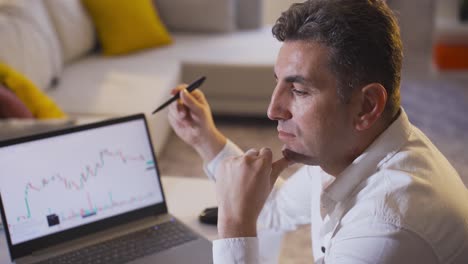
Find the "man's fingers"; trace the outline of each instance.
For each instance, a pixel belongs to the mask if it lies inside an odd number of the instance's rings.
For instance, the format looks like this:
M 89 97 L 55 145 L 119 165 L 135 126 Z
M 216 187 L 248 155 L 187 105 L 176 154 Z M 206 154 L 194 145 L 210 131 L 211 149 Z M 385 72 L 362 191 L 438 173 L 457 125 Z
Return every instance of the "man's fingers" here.
M 196 89 L 194 90 L 190 93 L 198 102 L 200 102 L 206 104 L 207 101 L 203 92 L 200 91 L 202 90 Z
M 169 109 L 169 115 L 173 117 L 173 118 L 180 119 L 185 118 L 187 115 L 187 108 L 182 104 L 177 103 L 173 103 L 168 107 Z
M 187 88 L 188 85 L 184 84 L 180 84 L 182 85 L 178 85 L 175 89 L 174 87 L 171 91 L 171 94 L 174 95 L 178 93 L 182 90 Z
M 185 89 L 180 92 L 181 94 L 181 98 L 183 102 L 190 110 L 191 111 L 195 113 L 199 113 L 203 110 L 202 105 L 198 102 L 196 98 L 189 93 L 186 89 Z
M 265 148 L 260 149 L 259 154 L 259 156 L 262 156 L 266 158 L 267 160 L 265 161 L 269 164 L 271 164 L 273 154 L 272 153 L 271 149 L 269 148 L 263 147 Z
M 284 157 L 282 157 L 282 158 L 272 163 L 272 171 L 270 175 L 271 184 L 273 185 L 276 181 L 279 175 L 290 165 L 290 161 L 289 161 Z
M 257 149 L 250 149 L 246 151 L 245 154 L 245 155 L 254 156 L 258 156 L 259 152 Z
M 186 106 L 182 104 L 178 104 L 176 105 L 177 109 L 177 113 L 180 119 L 181 118 L 185 118 L 187 116 L 188 112 L 188 110 Z

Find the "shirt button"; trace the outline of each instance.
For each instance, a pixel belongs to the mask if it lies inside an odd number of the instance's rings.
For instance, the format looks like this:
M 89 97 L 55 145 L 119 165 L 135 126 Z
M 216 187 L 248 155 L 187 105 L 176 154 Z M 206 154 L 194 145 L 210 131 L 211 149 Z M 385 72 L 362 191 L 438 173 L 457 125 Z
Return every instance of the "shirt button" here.
M 321 249 L 322 253 L 325 253 L 326 252 L 326 248 L 322 246 Z

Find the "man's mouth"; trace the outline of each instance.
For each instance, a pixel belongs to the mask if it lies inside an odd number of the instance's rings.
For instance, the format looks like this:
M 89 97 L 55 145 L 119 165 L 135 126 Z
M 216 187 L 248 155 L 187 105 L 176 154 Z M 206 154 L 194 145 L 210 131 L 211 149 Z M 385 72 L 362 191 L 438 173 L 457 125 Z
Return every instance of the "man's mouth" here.
M 290 133 L 280 130 L 278 130 L 278 138 L 280 139 L 289 140 L 296 137 L 294 134 Z

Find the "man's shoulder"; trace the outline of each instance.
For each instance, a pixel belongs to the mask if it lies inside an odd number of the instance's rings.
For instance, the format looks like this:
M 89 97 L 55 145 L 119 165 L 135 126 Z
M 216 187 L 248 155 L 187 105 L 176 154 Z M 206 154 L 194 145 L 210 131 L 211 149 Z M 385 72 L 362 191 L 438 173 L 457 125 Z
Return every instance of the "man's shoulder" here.
M 424 170 L 424 168 L 412 169 L 402 168 L 397 169 L 391 166 L 381 169 L 359 185 L 349 199 L 341 205 L 347 209 L 342 219 L 342 225 L 351 225 L 371 219 L 373 223 L 380 223 L 395 227 L 395 230 L 406 230 L 421 238 L 433 247 L 436 253 L 444 259 L 450 252 L 467 242 L 468 232 L 468 224 L 466 220 L 468 216 L 468 210 L 461 201 L 467 201 L 468 193 L 465 187 L 457 175 L 433 175 L 430 170 Z
M 414 218 L 418 223 L 421 216 L 428 216 L 432 219 L 461 215 L 468 218 L 468 208 L 461 206 L 460 201 L 466 201 L 468 198 L 468 191 L 459 177 L 456 173 L 447 172 L 432 170 L 428 170 L 422 167 L 418 168 L 409 168 L 401 167 L 397 168 L 391 166 L 382 168 L 358 185 L 348 199 L 344 202 L 349 209 L 366 211 L 375 216 L 381 217 L 398 225 L 410 225 Z

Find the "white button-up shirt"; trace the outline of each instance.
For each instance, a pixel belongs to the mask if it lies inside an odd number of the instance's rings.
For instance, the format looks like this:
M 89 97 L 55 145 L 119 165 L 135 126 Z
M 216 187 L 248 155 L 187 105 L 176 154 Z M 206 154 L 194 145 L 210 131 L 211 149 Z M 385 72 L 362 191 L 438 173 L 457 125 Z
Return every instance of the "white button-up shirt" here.
M 292 230 L 301 225 L 311 223 L 312 249 L 316 263 L 468 263 L 468 193 L 458 174 L 446 159 L 420 130 L 410 124 L 403 108 L 399 117 L 373 143 L 336 178 L 326 173 L 317 166 L 304 166 L 278 188 L 274 188 L 262 211 L 258 220 L 258 229 Z M 214 263 L 259 263 L 257 238 L 216 239 L 213 243 Z M 221 160 L 228 156 L 242 154 L 241 150 L 229 140 L 224 148 L 205 168 L 206 173 L 214 180 L 213 173 Z

